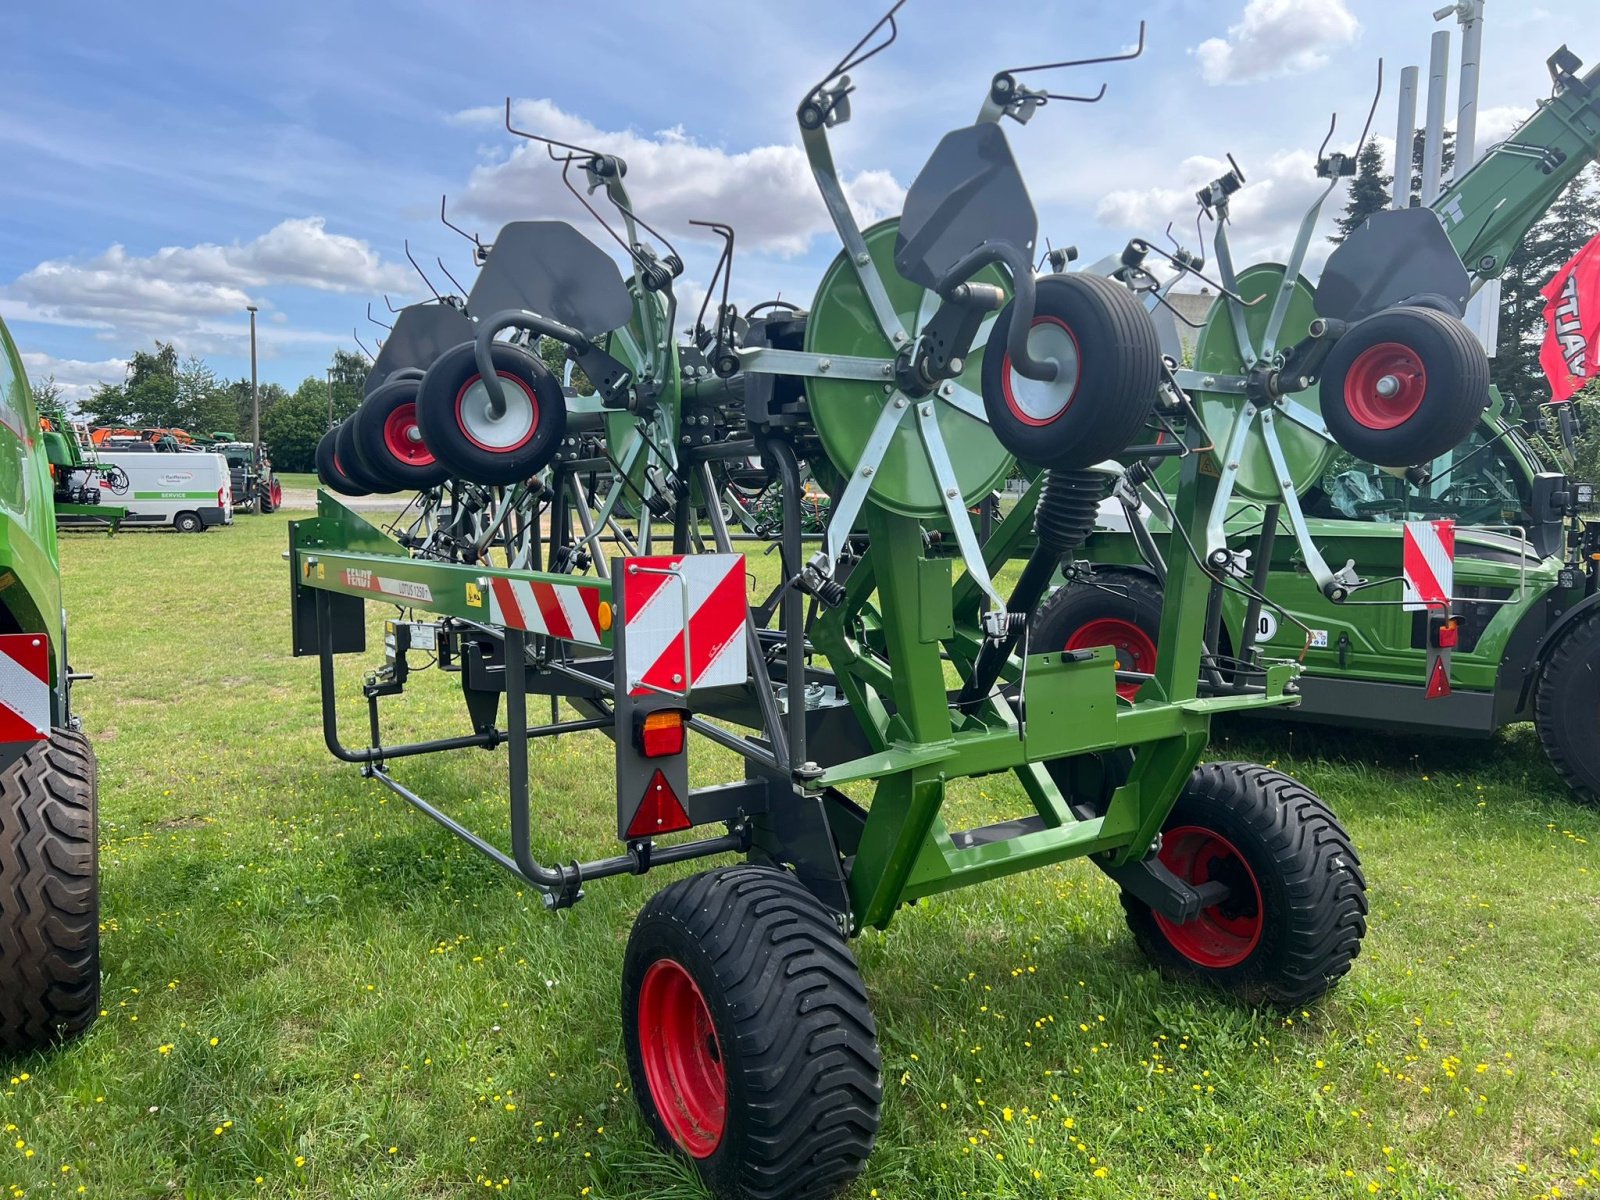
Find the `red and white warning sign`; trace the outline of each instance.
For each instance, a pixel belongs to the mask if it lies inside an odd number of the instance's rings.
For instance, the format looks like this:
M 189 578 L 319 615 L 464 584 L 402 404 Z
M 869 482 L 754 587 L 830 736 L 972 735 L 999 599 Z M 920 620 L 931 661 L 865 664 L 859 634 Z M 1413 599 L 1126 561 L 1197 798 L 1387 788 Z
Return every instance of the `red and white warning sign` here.
M 1408 611 L 1440 610 L 1448 606 L 1453 588 L 1453 563 L 1455 540 L 1454 521 L 1447 520 L 1409 521 L 1404 524 L 1402 565 L 1403 577 L 1403 610 Z
M 50 729 L 49 647 L 44 634 L 0 634 L 0 742 L 32 741 L 48 738 Z
M 604 646 L 601 612 L 602 601 L 597 587 L 518 580 L 496 577 L 489 580 L 490 620 L 495 624 L 594 646 Z
M 747 602 L 745 592 L 745 560 L 743 554 L 699 554 L 639 557 L 624 559 L 621 582 L 628 688 L 633 696 L 654 690 L 683 695 L 691 689 L 744 683 L 748 677 L 745 641 Z

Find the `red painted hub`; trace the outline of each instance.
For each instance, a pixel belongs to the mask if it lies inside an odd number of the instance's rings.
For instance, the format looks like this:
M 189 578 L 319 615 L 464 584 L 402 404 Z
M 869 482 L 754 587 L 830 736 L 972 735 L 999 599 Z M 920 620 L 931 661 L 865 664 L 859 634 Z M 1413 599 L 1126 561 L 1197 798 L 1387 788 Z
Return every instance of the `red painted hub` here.
M 1259 884 L 1248 863 L 1232 843 L 1210 829 L 1182 825 L 1164 833 L 1158 857 L 1176 876 L 1195 886 L 1214 881 L 1227 884 L 1231 892 L 1225 900 L 1204 910 L 1193 920 L 1177 925 L 1158 912 L 1151 914 L 1174 949 L 1199 966 L 1216 969 L 1232 967 L 1248 958 L 1260 941 L 1264 925 L 1264 911 Z
M 424 445 L 416 419 L 416 406 L 412 401 L 398 406 L 386 416 L 383 431 L 383 435 L 386 447 L 396 459 L 411 466 L 424 467 L 434 464 L 434 457 Z
M 727 1084 L 721 1049 L 703 994 L 687 971 L 675 961 L 663 958 L 651 963 L 641 983 L 637 1012 L 640 1051 L 646 1079 L 655 1108 L 672 1139 L 694 1158 L 706 1158 L 717 1150 L 726 1126 Z
M 1075 400 L 1081 378 L 1081 349 L 1074 332 L 1062 319 L 1052 316 L 1036 316 L 1030 327 L 1030 351 L 1038 358 L 1038 349 L 1032 345 L 1033 331 L 1043 327 L 1056 326 L 1060 332 L 1051 332 L 1048 340 L 1064 347 L 1070 345 L 1072 352 L 1071 361 L 1058 364 L 1068 377 L 1045 382 L 1030 380 L 1015 373 L 1009 353 L 1003 360 L 1001 378 L 1003 396 L 1013 416 L 1023 424 L 1035 427 L 1048 426 L 1063 416 Z M 1059 399 L 1059 392 L 1063 384 L 1071 381 L 1064 400 Z
M 1117 653 L 1117 669 L 1150 674 L 1155 668 L 1157 653 L 1154 641 L 1134 622 L 1116 618 L 1102 618 L 1087 622 L 1070 636 L 1065 646 L 1065 650 L 1078 650 L 1110 645 Z M 1117 683 L 1118 696 L 1132 701 L 1143 683 L 1136 681 Z
M 1373 430 L 1389 430 L 1397 427 L 1415 415 L 1421 406 L 1427 387 L 1426 371 L 1419 355 L 1411 348 L 1399 343 L 1378 343 L 1357 356 L 1345 376 L 1344 397 L 1347 410 L 1360 425 Z

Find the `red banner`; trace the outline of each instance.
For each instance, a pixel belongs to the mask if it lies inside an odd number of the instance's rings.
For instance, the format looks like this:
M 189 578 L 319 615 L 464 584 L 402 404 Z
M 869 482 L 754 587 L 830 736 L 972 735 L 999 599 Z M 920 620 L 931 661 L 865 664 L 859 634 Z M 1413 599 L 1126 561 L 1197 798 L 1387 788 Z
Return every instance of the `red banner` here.
M 1582 248 L 1542 290 L 1546 303 L 1543 314 L 1546 325 L 1546 335 L 1540 354 L 1541 365 L 1550 384 L 1554 403 L 1565 401 L 1600 373 L 1600 236 L 1596 236 Z

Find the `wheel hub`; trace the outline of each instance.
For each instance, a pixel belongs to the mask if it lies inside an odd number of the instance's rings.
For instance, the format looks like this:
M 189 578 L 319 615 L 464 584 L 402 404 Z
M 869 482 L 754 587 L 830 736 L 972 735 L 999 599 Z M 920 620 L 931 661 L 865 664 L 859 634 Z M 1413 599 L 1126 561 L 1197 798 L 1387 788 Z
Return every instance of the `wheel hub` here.
M 481 376 L 474 376 L 462 389 L 457 398 L 457 419 L 462 431 L 470 441 L 481 449 L 496 452 L 510 452 L 526 444 L 533 436 L 538 424 L 537 404 L 526 384 L 508 372 L 500 371 L 506 405 L 504 411 L 497 414 Z

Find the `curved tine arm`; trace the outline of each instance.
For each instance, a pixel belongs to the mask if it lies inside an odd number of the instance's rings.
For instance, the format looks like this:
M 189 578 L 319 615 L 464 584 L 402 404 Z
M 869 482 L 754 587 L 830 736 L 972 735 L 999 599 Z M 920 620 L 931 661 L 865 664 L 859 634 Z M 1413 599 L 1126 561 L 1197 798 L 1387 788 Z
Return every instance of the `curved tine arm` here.
M 370 301 L 367 304 L 366 314 L 369 322 L 378 327 L 387 330 L 392 330 L 392 326 L 384 323 L 373 317 Z
M 1060 368 L 1053 360 L 1038 361 L 1030 356 L 1027 344 L 1036 306 L 1034 277 L 1031 265 L 1018 247 L 1006 242 L 988 242 L 964 255 L 941 279 L 937 291 L 946 295 L 956 286 L 968 280 L 984 266 L 996 263 L 1006 266 L 1012 274 L 1014 307 L 1008 332 L 1007 349 L 1013 369 L 1028 379 L 1045 382 L 1055 380 Z
M 409 249 L 409 239 L 403 239 L 403 245 L 404 251 L 413 268 L 428 288 L 435 300 L 442 300 L 440 294 L 422 270 Z
M 453 275 L 444 264 L 441 257 L 436 256 L 436 262 L 441 270 L 456 288 L 458 295 L 464 299 L 469 292 Z
M 895 16 L 907 0 L 897 0 L 892 6 L 816 85 L 808 92 L 802 102 L 802 106 L 835 79 L 854 69 L 884 50 L 896 40 L 899 33 Z M 887 24 L 889 29 L 886 39 L 867 50 L 862 49 Z
M 473 243 L 476 248 L 483 245 L 475 233 L 470 233 L 452 223 L 447 217 L 446 212 L 447 195 L 441 193 L 440 220 L 445 226 Z
M 505 128 L 511 134 L 544 144 L 548 147 L 559 147 L 585 157 L 602 157 L 600 152 L 581 146 L 560 141 L 517 128 L 512 123 L 512 98 L 507 96 L 505 104 Z
M 498 415 L 505 411 L 505 395 L 502 383 L 493 363 L 492 347 L 495 336 L 504 329 L 519 328 L 554 338 L 581 351 L 589 348 L 589 340 L 577 330 L 529 311 L 508 309 L 493 314 L 480 322 L 474 340 L 475 363 L 490 401 L 492 412 Z
M 402 310 L 395 307 L 385 292 L 382 297 L 386 307 L 390 313 L 397 313 Z

